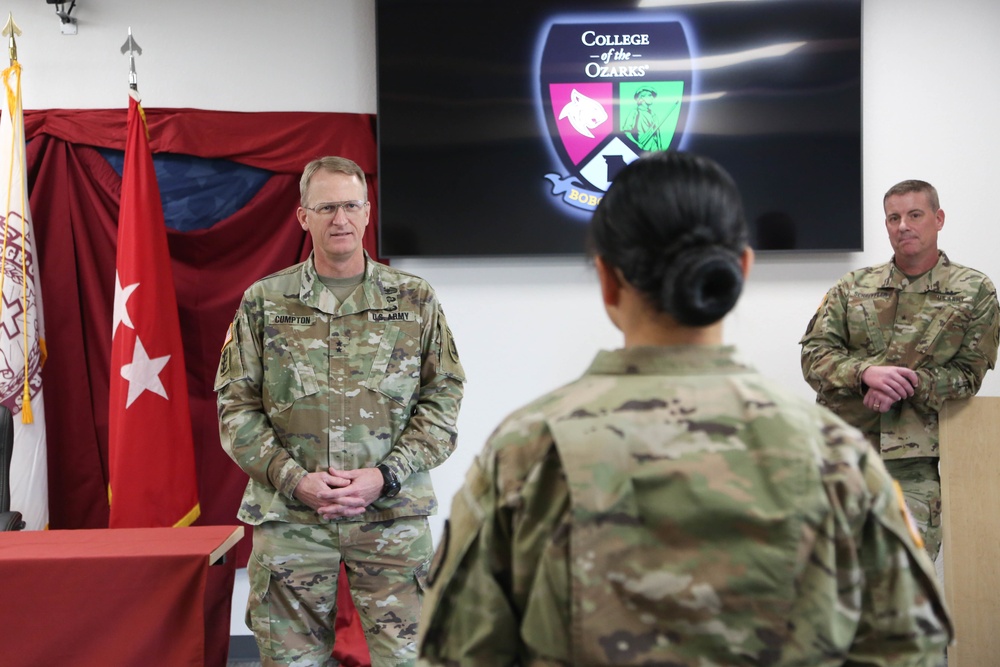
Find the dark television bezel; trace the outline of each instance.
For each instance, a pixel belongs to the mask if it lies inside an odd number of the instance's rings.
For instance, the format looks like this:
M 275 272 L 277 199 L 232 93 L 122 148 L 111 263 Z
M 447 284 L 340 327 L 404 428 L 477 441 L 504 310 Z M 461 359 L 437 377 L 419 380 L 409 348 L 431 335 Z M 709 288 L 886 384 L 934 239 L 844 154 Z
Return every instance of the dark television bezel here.
M 409 209 L 420 208 L 424 199 L 402 206 L 391 199 L 387 208 L 382 192 L 393 189 L 396 177 L 385 179 L 383 168 L 386 153 L 384 141 L 384 98 L 382 68 L 384 43 L 382 35 L 385 12 L 402 3 L 414 9 L 420 7 L 431 12 L 459 5 L 471 9 L 478 4 L 481 11 L 487 11 L 481 4 L 468 0 L 376 0 L 376 48 L 378 60 L 378 82 L 379 219 L 378 240 L 380 255 L 389 258 L 472 258 L 538 256 L 579 256 L 584 250 L 586 221 L 590 214 L 571 213 L 565 226 L 576 231 L 579 241 L 573 248 L 552 250 L 547 247 L 532 247 L 530 243 L 518 251 L 500 251 L 484 250 L 481 242 L 478 250 L 441 250 L 435 243 L 418 250 L 409 249 L 397 242 L 386 244 L 386 236 L 396 237 L 406 231 L 411 235 L 420 232 L 411 225 L 400 226 L 392 216 L 410 217 Z M 863 251 L 863 232 L 862 141 L 863 137 L 861 68 L 862 58 L 861 30 L 862 0 L 757 0 L 738 3 L 745 12 L 750 4 L 774 10 L 780 5 L 797 7 L 831 5 L 850 6 L 856 17 L 857 103 L 855 108 L 856 134 L 849 134 L 841 143 L 849 148 L 845 160 L 850 176 L 842 180 L 847 191 L 831 192 L 837 189 L 822 182 L 812 183 L 810 192 L 845 205 L 849 212 L 827 228 L 836 230 L 838 240 L 799 247 L 781 247 L 782 241 L 763 241 L 765 235 L 758 229 L 758 220 L 750 220 L 753 244 L 757 251 L 769 254 L 851 252 Z M 545 2 L 547 15 L 565 15 L 581 9 L 598 14 L 631 10 L 641 13 L 667 12 L 661 8 L 639 9 L 634 2 L 602 0 L 595 2 Z M 430 197 L 448 197 L 450 176 L 428 168 L 430 182 L 437 178 L 438 186 Z M 736 178 L 746 199 L 752 198 L 754 191 L 745 179 Z M 668 8 L 671 14 L 704 10 L 692 5 Z M 774 229 L 787 229 L 789 221 L 778 215 Z M 460 216 L 456 214 L 456 224 L 464 224 L 467 218 L 476 216 Z M 793 171 L 781 177 L 791 179 L 797 176 Z M 503 243 L 502 237 L 497 235 L 488 238 Z M 703 151 L 689 145 L 680 149 Z M 763 174 L 769 171 L 768 166 L 758 170 Z M 545 135 L 540 133 L 538 140 L 546 141 Z M 471 144 L 469 150 L 475 150 L 479 144 Z M 849 186 L 853 175 L 854 189 Z M 718 6 L 712 11 L 725 11 Z M 489 20 L 482 29 L 489 29 Z

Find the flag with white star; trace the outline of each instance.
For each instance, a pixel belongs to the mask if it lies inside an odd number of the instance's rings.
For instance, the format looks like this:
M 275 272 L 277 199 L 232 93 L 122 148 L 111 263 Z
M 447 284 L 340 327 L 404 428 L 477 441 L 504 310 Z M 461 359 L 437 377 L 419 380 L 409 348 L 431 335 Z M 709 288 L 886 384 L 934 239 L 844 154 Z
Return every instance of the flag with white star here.
M 196 471 L 184 356 L 164 218 L 142 107 L 134 94 L 130 99 L 118 227 L 117 265 L 112 330 L 111 378 L 109 412 L 109 473 L 110 527 L 189 526 L 199 515 Z

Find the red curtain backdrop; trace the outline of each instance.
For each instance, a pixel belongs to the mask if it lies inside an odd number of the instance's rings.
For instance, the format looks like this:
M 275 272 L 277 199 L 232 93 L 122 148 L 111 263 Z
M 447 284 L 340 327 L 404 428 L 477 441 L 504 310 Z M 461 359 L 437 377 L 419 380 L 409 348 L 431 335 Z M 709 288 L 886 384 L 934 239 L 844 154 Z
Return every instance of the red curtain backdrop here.
M 368 114 L 285 112 L 250 113 L 146 108 L 152 153 L 164 152 L 230 160 L 274 172 L 268 181 L 243 209 L 208 229 L 183 233 L 167 229 L 185 355 L 202 513 L 196 525 L 233 524 L 247 476 L 224 454 L 219 441 L 213 384 L 221 346 L 244 289 L 254 280 L 301 260 L 310 252 L 309 239 L 295 220 L 300 172 L 309 159 L 338 154 L 356 161 L 367 174 L 373 212 L 364 247 L 375 257 L 377 224 L 375 118 Z M 127 110 L 46 110 L 25 112 L 29 191 L 37 241 L 49 356 L 43 372 L 47 408 L 50 527 L 56 529 L 108 527 L 108 398 L 118 212 L 121 178 L 95 148 L 125 149 Z M 245 539 L 238 548 L 238 565 L 244 566 L 250 543 Z

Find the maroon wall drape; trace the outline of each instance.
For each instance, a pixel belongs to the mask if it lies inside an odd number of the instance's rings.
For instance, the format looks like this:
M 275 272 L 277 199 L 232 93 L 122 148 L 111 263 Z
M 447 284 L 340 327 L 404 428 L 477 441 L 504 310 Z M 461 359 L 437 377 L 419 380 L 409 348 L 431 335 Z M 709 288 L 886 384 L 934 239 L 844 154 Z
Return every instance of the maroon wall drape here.
M 309 239 L 295 220 L 299 174 L 308 160 L 325 155 L 340 155 L 356 161 L 368 175 L 373 212 L 364 247 L 376 257 L 377 191 L 374 116 L 366 114 L 287 112 L 250 113 L 146 108 L 152 151 L 230 160 L 274 172 L 272 176 L 244 208 L 208 229 L 184 233 L 167 230 L 186 360 L 202 513 L 197 525 L 232 524 L 247 477 L 223 452 L 219 440 L 213 384 L 222 343 L 245 287 L 256 279 L 297 262 L 310 252 Z M 50 526 L 55 529 L 108 527 L 107 472 L 108 396 L 118 210 L 121 179 L 95 148 L 125 149 L 126 108 L 110 110 L 49 110 L 25 112 L 29 190 L 40 265 L 48 360 L 43 370 L 49 462 Z M 244 565 L 250 544 L 245 539 L 238 549 L 238 564 Z

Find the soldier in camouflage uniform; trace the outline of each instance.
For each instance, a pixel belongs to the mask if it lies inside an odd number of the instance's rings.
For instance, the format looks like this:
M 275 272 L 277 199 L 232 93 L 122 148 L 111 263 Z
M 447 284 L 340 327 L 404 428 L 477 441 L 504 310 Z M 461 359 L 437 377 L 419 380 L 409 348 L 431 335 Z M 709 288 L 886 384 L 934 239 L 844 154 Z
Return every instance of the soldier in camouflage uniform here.
M 736 303 L 752 259 L 738 189 L 716 163 L 686 153 L 652 153 L 630 164 L 615 179 L 591 224 L 592 247 L 607 313 L 625 336 L 625 349 L 599 353 L 583 377 L 513 412 L 494 432 L 454 500 L 444 536 L 431 567 L 420 637 L 421 662 L 443 665 L 669 665 L 676 667 L 755 665 L 931 665 L 951 637 L 951 628 L 929 559 L 916 544 L 905 507 L 880 459 L 858 431 L 820 406 L 787 393 L 735 359 L 734 349 L 722 345 L 721 319 Z
M 372 261 L 360 245 L 369 214 L 364 173 L 350 160 L 328 157 L 308 164 L 301 181 L 302 201 L 296 217 L 313 238 L 314 251 L 308 260 L 253 283 L 246 291 L 223 350 L 216 382 L 222 443 L 226 451 L 250 477 L 237 518 L 254 526 L 254 544 L 248 567 L 251 591 L 246 615 L 265 665 L 330 665 L 339 567 L 344 561 L 354 601 L 365 631 L 373 665 L 406 665 L 415 662 L 417 627 L 425 577 L 432 546 L 426 518 L 437 506 L 428 471 L 443 462 L 456 447 L 456 423 L 465 377 L 442 309 L 431 287 L 420 278 Z
M 994 368 L 1000 338 L 999 311 L 995 287 L 984 273 L 953 263 L 938 247 L 937 238 L 945 218 L 936 190 L 924 181 L 904 181 L 892 187 L 884 197 L 887 231 L 895 254 L 891 262 L 850 272 L 828 292 L 801 340 L 804 379 L 817 391 L 817 401 L 860 429 L 881 455 L 890 473 L 900 482 L 931 559 L 937 559 L 942 539 L 938 428 L 938 414 L 945 401 L 975 396 L 987 371 Z

